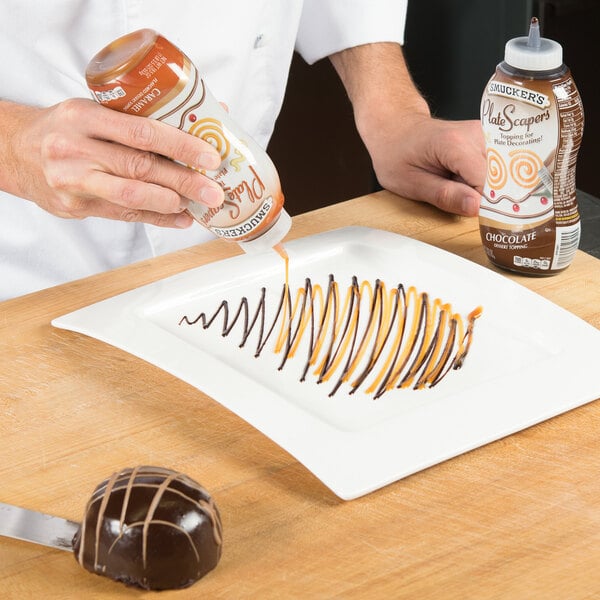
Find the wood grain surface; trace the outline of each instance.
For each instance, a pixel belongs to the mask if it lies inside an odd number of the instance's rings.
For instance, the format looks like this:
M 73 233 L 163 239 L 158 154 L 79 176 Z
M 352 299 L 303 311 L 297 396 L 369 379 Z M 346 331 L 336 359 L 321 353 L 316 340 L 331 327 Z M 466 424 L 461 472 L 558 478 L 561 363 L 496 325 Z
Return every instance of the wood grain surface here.
M 0 308 L 0 500 L 80 521 L 86 501 L 97 483 L 118 469 L 139 464 L 159 465 L 182 471 L 202 483 L 214 496 L 222 515 L 224 531 L 223 557 L 217 569 L 184 592 L 160 592 L 160 598 L 274 598 L 517 599 L 588 599 L 600 597 L 600 405 L 598 401 L 428 469 L 349 503 L 339 499 L 282 449 L 203 393 L 142 360 L 86 336 L 52 328 L 51 319 L 64 313 L 180 271 L 238 254 L 237 245 L 216 241 L 2 303 Z M 289 239 L 348 225 L 364 225 L 401 233 L 433 244 L 482 264 L 487 264 L 479 237 L 477 221 L 448 215 L 429 207 L 382 192 L 296 216 Z M 131 589 L 84 571 L 68 553 L 0 537 L 0 598 L 151 598 L 157 594 Z M 558 276 L 546 278 L 510 276 L 600 329 L 600 261 L 579 251 L 571 267 Z M 548 375 L 568 378 L 568 372 Z

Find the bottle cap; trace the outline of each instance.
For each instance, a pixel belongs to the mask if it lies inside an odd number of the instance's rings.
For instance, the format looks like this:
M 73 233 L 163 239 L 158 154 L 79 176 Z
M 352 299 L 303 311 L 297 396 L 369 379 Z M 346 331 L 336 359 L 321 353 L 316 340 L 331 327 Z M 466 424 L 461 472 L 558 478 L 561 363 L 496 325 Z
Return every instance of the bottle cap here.
M 515 38 L 508 41 L 505 47 L 505 62 L 511 66 L 518 69 L 530 71 L 546 71 L 558 69 L 562 64 L 563 59 L 562 52 L 562 47 L 558 42 L 548 39 L 540 37 L 539 21 L 536 17 L 532 17 L 528 36 Z
M 273 225 L 269 229 L 259 236 L 251 240 L 247 241 L 239 242 L 239 244 L 246 253 L 257 253 L 272 250 L 285 236 L 290 230 L 292 222 L 290 216 L 285 209 L 281 209 L 280 213 Z

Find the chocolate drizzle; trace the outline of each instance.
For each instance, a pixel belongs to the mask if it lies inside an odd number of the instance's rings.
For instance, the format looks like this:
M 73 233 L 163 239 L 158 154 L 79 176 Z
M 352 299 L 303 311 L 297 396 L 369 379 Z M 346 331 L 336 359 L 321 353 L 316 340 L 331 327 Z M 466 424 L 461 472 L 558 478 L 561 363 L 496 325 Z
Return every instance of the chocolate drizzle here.
M 211 316 L 203 312 L 193 318 L 186 315 L 180 319 L 179 325 L 210 327 L 221 314 L 222 318 L 222 336 L 228 336 L 239 323 L 242 335 L 239 347 L 244 347 L 254 332 L 256 336 L 255 357 L 260 357 L 269 339 L 274 338 L 273 352 L 282 354 L 280 371 L 304 343 L 306 358 L 299 381 L 304 381 L 311 369 L 318 382 L 335 381 L 328 396 L 333 396 L 343 384 L 347 384 L 351 395 L 362 385 L 366 386 L 365 392 L 378 398 L 393 388 L 421 389 L 437 385 L 450 370 L 462 367 L 471 346 L 475 321 L 483 311 L 479 306 L 467 316 L 467 327 L 460 314 L 453 313 L 451 305 L 436 298 L 432 301 L 427 293 L 418 293 L 414 287 L 405 288 L 402 284 L 388 290 L 384 282 L 377 279 L 374 286 L 366 280 L 361 282 L 354 276 L 343 297 L 334 276 L 330 274 L 326 293 L 307 277 L 304 287 L 298 289 L 293 297 L 288 285 L 284 284 L 275 315 L 267 324 L 267 288 L 262 288 L 257 307 L 251 312 L 248 298 L 243 297 L 235 311 L 230 310 L 229 301 L 223 300 Z
M 87 570 L 136 587 L 155 590 L 184 588 L 192 584 L 216 566 L 220 558 L 222 545 L 222 527 L 218 510 L 211 497 L 204 488 L 185 475 L 161 467 L 140 466 L 115 473 L 97 486 L 87 505 L 81 526 L 73 540 L 74 553 L 77 561 Z

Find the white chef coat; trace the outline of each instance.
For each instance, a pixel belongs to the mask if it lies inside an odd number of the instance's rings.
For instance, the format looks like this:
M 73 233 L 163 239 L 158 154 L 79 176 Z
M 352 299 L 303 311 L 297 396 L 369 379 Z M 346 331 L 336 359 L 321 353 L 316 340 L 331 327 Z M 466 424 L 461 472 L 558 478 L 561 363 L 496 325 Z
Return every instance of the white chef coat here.
M 203 0 L 33 0 L 1 0 L 0 15 L 0 98 L 30 105 L 49 106 L 71 97 L 90 97 L 83 74 L 90 58 L 113 39 L 142 27 L 154 28 L 182 49 L 197 66 L 215 97 L 228 105 L 232 118 L 264 148 L 267 144 L 283 99 L 290 61 L 295 47 L 309 64 L 342 49 L 370 42 L 391 41 L 402 43 L 407 0 L 234 0 L 214 2 Z M 96 218 L 80 220 L 57 218 L 31 202 L 0 192 L 0 300 L 16 296 L 202 242 L 213 235 L 196 223 L 186 231 Z

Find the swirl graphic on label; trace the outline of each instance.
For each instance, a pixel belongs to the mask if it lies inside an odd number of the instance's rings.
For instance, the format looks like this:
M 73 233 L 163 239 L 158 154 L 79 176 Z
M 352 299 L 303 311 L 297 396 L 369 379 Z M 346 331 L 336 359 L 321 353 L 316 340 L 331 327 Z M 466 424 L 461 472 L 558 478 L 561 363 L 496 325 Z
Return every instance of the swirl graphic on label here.
M 520 149 L 509 152 L 511 159 L 509 167 L 510 176 L 516 184 L 523 188 L 528 189 L 536 187 L 540 183 L 539 174 L 544 165 L 538 154 L 530 150 L 523 149 Z
M 211 118 L 205 118 L 198 121 L 190 127 L 189 132 L 214 146 L 220 154 L 223 160 L 230 152 L 230 143 L 226 136 L 225 136 L 219 120 Z
M 499 152 L 492 148 L 487 148 L 487 181 L 490 188 L 500 189 L 505 186 L 507 179 L 507 171 L 505 163 Z

